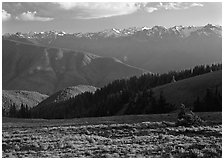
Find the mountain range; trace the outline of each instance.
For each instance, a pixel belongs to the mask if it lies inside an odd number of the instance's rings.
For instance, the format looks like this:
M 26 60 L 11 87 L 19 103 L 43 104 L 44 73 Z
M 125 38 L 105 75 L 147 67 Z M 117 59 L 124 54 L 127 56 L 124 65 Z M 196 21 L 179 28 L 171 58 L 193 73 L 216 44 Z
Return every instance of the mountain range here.
M 92 53 L 99 56 L 110 57 L 114 57 L 127 64 L 148 70 L 149 71 L 163 73 L 172 70 L 179 70 L 201 64 L 208 64 L 221 61 L 222 49 L 222 27 L 209 24 L 202 26 L 176 26 L 168 28 L 161 26 L 155 26 L 151 28 L 147 27 L 135 27 L 124 29 L 118 29 L 114 28 L 105 30 L 100 32 L 90 33 L 66 33 L 62 31 L 52 31 L 36 33 L 36 32 L 25 33 L 7 34 L 3 35 L 3 40 L 14 40 L 35 45 L 41 45 L 47 47 L 63 48 L 88 52 Z
M 95 92 L 97 88 L 108 87 L 114 80 L 131 78 L 135 83 L 135 78 L 144 74 L 149 73 L 154 73 L 150 75 L 161 75 L 159 73 L 167 72 L 173 70 L 179 71 L 194 66 L 202 64 L 210 64 L 216 62 L 221 62 L 222 52 L 222 26 L 207 25 L 198 27 L 192 26 L 187 27 L 181 26 L 175 26 L 170 28 L 166 28 L 161 26 L 155 26 L 151 28 L 145 27 L 136 27 L 125 29 L 118 29 L 114 28 L 99 32 L 91 33 L 68 33 L 55 31 L 26 33 L 6 34 L 2 36 L 2 73 L 3 105 L 6 112 L 13 103 L 18 107 L 22 104 L 26 104 L 31 108 L 39 104 L 36 108 L 42 108 L 44 112 L 48 106 L 56 106 L 60 104 L 67 103 L 70 99 L 84 92 Z M 221 71 L 215 73 L 211 73 L 165 85 L 152 88 L 157 98 L 162 91 L 169 103 L 175 105 L 183 102 L 189 105 L 193 103 L 195 96 L 204 94 L 206 88 L 217 87 L 220 91 L 221 85 Z M 121 111 L 125 110 L 126 105 Z M 152 83 L 151 80 L 148 84 Z
M 4 39 L 2 44 L 3 48 L 2 55 L 2 81 L 4 90 L 18 90 L 37 91 L 49 95 L 55 92 L 70 86 L 83 85 L 92 85 L 97 87 L 101 87 L 110 82 L 116 79 L 127 78 L 136 75 L 140 75 L 148 71 L 139 68 L 128 65 L 115 58 L 98 56 L 88 52 L 75 51 L 70 49 L 54 48 L 44 47 L 39 45 L 29 44 L 24 42 L 12 40 L 6 40 Z

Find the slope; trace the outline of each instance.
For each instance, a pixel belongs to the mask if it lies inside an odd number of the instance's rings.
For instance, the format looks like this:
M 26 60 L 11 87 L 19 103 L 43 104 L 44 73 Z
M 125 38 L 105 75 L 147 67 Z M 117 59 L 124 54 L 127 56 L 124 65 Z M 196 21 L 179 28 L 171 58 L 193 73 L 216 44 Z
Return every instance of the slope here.
M 4 112 L 5 115 L 8 115 L 9 109 L 11 105 L 15 104 L 17 109 L 19 109 L 21 105 L 22 104 L 26 105 L 31 108 L 35 106 L 40 102 L 47 98 L 49 96 L 42 94 L 41 94 L 37 92 L 33 92 L 20 90 L 2 90 L 2 108 Z
M 151 28 L 144 27 L 142 28 L 138 28 L 134 27 L 121 30 L 117 29 L 106 30 L 104 31 L 92 33 L 78 33 L 70 34 L 53 31 L 38 33 L 31 35 L 21 34 L 15 34 L 2 37 L 5 39 L 20 40 L 25 42 L 44 45 L 50 47 L 67 48 L 75 50 L 82 50 L 96 54 L 100 56 L 115 57 L 128 64 L 149 70 L 153 72 L 165 73 L 171 70 L 180 70 L 200 64 L 208 64 L 221 61 L 222 51 L 222 27 L 209 24 L 204 26 L 176 26 L 168 28 L 161 26 L 155 26 Z
M 92 86 L 86 85 L 77 85 L 79 86 L 74 86 L 63 89 L 57 92 L 50 96 L 46 99 L 37 105 L 41 107 L 41 106 L 54 105 L 52 104 L 57 103 L 62 102 L 74 97 L 79 94 L 86 92 L 95 92 L 97 88 Z
M 223 90 L 222 89 L 222 70 L 218 71 L 217 71 L 205 74 L 190 78 L 171 83 L 153 88 L 156 97 L 159 97 L 160 93 L 161 92 L 162 92 L 168 103 L 174 104 L 178 106 L 182 103 L 186 104 L 188 106 L 192 106 L 198 95 L 201 98 L 205 96 L 207 88 L 211 89 L 215 89 L 217 86 L 219 91 Z
M 22 90 L 37 91 L 41 93 L 44 93 L 49 95 L 59 90 L 70 86 L 74 86 L 82 84 L 85 85 L 92 85 L 97 87 L 101 87 L 110 82 L 116 79 L 127 78 L 134 75 L 138 76 L 146 72 L 145 70 L 130 66 L 114 58 L 96 56 L 96 55 L 90 53 L 65 49 L 57 48 L 49 48 L 41 46 L 23 43 L 7 40 L 3 40 L 2 64 L 3 89 L 8 90 Z
M 53 115 L 58 118 L 57 116 L 60 115 L 60 119 L 64 112 L 64 108 L 67 107 L 63 104 L 66 103 L 71 99 L 85 92 L 92 93 L 94 93 L 97 89 L 97 88 L 92 86 L 86 85 L 77 85 L 79 86 L 74 86 L 63 89 L 55 93 L 40 103 L 31 110 L 33 118 L 34 116 L 35 118 L 38 114 L 42 114 L 43 116 L 52 114 Z M 67 110 L 65 111 L 67 111 L 71 113 L 71 111 Z M 83 110 L 85 110 L 84 107 Z

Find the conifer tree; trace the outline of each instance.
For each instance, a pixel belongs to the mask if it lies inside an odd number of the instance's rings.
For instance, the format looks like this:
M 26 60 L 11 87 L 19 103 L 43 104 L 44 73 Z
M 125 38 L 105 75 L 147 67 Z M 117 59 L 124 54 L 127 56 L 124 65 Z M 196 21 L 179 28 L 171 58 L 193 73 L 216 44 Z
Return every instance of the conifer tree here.
M 193 105 L 194 110 L 195 112 L 199 112 L 202 111 L 201 104 L 199 96 L 198 95 Z
M 17 112 L 15 103 L 14 103 L 10 106 L 9 115 L 11 117 L 16 117 L 17 116 Z

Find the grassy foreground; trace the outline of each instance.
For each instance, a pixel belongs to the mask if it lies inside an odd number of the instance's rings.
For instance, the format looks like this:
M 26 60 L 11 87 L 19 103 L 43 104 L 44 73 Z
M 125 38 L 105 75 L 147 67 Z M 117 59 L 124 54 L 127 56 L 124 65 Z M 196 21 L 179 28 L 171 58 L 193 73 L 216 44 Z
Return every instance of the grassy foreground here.
M 204 126 L 192 127 L 178 127 L 168 126 L 161 121 L 175 123 L 177 113 L 154 115 L 136 115 L 93 118 L 87 118 L 63 120 L 25 119 L 3 118 L 2 131 L 2 153 L 3 157 L 221 157 L 222 153 L 222 127 L 221 122 L 222 116 L 221 112 L 215 112 L 211 113 L 196 113 L 203 119 L 212 122 Z

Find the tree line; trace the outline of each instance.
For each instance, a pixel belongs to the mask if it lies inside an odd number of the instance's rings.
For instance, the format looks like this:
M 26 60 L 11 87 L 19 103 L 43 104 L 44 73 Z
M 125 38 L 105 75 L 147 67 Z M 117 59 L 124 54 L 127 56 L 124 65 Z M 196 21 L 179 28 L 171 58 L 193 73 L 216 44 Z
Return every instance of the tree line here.
M 9 117 L 22 118 L 31 118 L 31 111 L 27 105 L 21 104 L 19 109 L 18 110 L 15 103 L 14 103 L 9 107 L 9 111 L 8 115 Z M 3 115 L 4 117 L 4 113 L 3 111 Z
M 167 73 L 161 74 L 152 74 L 150 73 L 142 75 L 138 77 L 134 76 L 128 79 L 124 79 L 116 80 L 101 88 L 95 91 L 95 93 L 86 92 L 79 95 L 66 101 L 55 104 L 51 104 L 47 106 L 38 106 L 32 109 L 31 116 L 35 118 L 68 118 L 85 117 L 110 116 L 120 114 L 141 114 L 162 113 L 166 113 L 176 109 L 174 105 L 167 103 L 167 102 L 161 91 L 159 98 L 155 98 L 153 91 L 151 89 L 157 86 L 162 85 L 173 82 L 174 78 L 176 81 L 215 71 L 223 69 L 221 64 L 213 64 L 211 65 L 202 65 L 196 66 L 191 69 L 187 69 L 179 71 L 171 71 Z
M 194 100 L 194 105 L 193 105 L 195 113 L 196 112 L 207 112 L 218 111 L 222 111 L 222 99 L 221 90 L 220 92 L 217 85 L 215 88 L 216 89 L 212 89 L 208 88 L 206 89 L 206 93 L 200 100 L 200 98 L 198 95 L 197 97 L 195 101 Z

